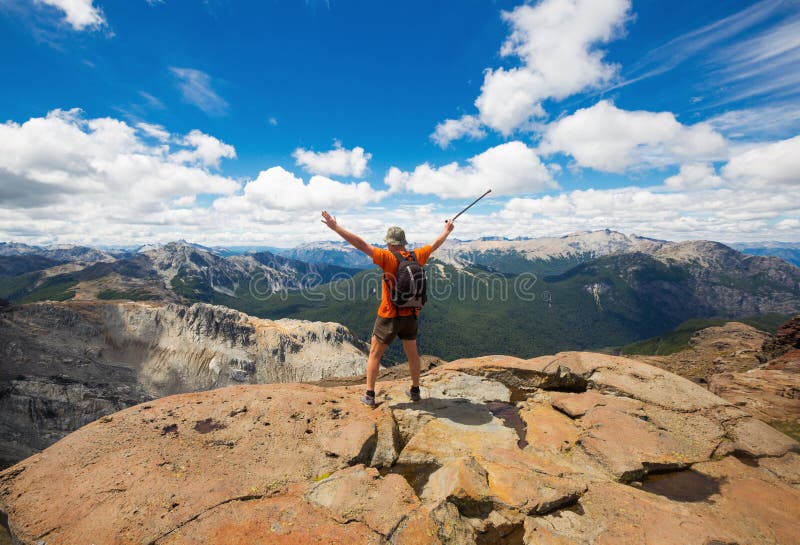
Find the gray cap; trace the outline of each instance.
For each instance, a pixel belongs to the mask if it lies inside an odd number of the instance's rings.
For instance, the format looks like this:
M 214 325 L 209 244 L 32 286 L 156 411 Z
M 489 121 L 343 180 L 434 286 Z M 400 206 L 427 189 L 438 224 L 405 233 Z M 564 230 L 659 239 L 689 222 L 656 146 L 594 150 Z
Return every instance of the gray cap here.
M 397 226 L 391 226 L 387 231 L 384 241 L 388 244 L 394 245 L 403 246 L 407 244 L 406 238 L 403 229 Z

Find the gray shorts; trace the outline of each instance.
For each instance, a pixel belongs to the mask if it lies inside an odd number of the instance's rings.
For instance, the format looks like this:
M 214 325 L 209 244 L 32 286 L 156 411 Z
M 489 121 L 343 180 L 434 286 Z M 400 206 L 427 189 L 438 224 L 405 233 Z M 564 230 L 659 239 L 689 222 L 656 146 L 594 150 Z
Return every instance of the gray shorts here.
M 373 333 L 380 341 L 388 345 L 397 337 L 403 340 L 416 340 L 418 329 L 418 320 L 416 316 L 412 315 L 410 316 L 400 316 L 392 318 L 386 318 L 378 316 L 374 324 Z

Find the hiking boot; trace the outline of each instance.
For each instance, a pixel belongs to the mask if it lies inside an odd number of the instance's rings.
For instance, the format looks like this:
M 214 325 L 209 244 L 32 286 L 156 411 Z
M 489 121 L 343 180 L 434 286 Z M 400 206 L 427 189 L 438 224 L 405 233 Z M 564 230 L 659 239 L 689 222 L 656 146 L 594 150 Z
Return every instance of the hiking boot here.
M 362 403 L 372 408 L 376 407 L 376 403 L 375 398 L 376 397 L 365 394 L 358 399 L 362 402 Z
M 421 395 L 419 390 L 414 391 L 409 388 L 405 391 L 406 395 L 410 398 L 412 402 L 419 402 L 421 399 Z

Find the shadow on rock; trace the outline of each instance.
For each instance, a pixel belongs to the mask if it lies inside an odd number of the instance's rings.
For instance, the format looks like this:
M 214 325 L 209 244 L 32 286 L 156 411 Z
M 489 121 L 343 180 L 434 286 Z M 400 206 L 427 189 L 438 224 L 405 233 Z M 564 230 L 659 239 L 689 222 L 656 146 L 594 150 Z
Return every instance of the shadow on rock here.
M 494 417 L 488 406 L 482 403 L 476 403 L 464 398 L 432 398 L 425 398 L 419 402 L 405 402 L 394 404 L 390 407 L 395 410 L 411 410 L 427 414 L 438 419 L 446 419 L 459 424 L 478 426 L 490 423 Z

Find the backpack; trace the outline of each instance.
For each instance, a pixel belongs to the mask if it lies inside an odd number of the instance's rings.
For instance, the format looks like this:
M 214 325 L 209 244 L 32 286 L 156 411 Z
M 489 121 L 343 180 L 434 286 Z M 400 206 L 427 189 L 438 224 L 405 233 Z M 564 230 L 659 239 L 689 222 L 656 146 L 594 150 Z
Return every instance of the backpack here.
M 425 271 L 418 261 L 414 252 L 410 252 L 410 256 L 406 258 L 399 252 L 392 252 L 398 262 L 398 269 L 394 284 L 393 286 L 385 274 L 384 279 L 389 286 L 390 300 L 397 308 L 421 308 L 427 300 Z

